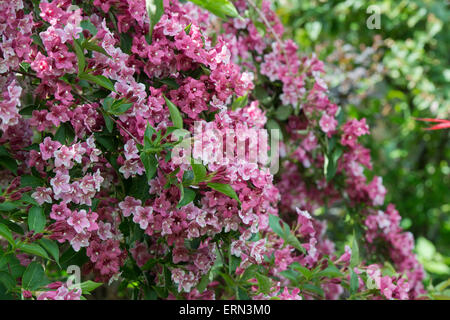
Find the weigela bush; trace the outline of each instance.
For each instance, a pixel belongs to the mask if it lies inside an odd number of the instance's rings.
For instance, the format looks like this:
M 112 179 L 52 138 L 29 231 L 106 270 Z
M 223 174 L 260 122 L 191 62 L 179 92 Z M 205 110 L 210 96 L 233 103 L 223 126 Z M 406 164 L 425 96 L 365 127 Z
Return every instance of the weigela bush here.
M 193 1 L 200 6 L 182 1 L 106 0 L 82 1 L 55 0 L 51 1 L 0 1 L 0 81 L 2 89 L 0 104 L 1 153 L 0 294 L 6 297 L 30 299 L 79 299 L 103 283 L 122 297 L 182 299 L 413 299 L 425 293 L 421 282 L 424 273 L 413 252 L 414 238 L 399 227 L 400 216 L 391 203 L 385 208 L 382 178 L 373 176 L 369 151 L 360 144 L 359 137 L 370 134 L 365 119 L 346 119 L 343 111 L 329 100 L 326 82 L 322 78 L 324 65 L 314 56 L 302 56 L 293 41 L 283 39 L 283 27 L 267 1 L 243 1 L 227 2 Z M 75 265 L 81 268 L 84 282 L 76 284 L 66 279 Z M 192 154 L 179 146 L 200 141 L 200 152 Z M 269 137 L 281 137 L 279 147 L 261 148 Z M 279 157 L 279 170 L 272 170 L 267 163 Z M 225 149 L 244 156 L 238 158 L 222 156 Z M 257 162 L 250 151 L 256 145 L 261 151 Z M 258 143 L 252 139 L 255 131 L 263 137 Z

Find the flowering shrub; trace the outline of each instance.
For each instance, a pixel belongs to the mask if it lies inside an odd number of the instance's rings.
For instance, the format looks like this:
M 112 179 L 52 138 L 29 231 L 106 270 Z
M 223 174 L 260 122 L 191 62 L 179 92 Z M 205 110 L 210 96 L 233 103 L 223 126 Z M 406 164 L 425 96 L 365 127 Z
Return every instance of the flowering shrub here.
M 384 205 L 385 190 L 381 177 L 372 177 L 370 154 L 357 140 L 370 132 L 365 119 L 347 119 L 339 107 L 328 99 L 322 64 L 315 56 L 301 56 L 294 42 L 283 39 L 283 27 L 267 1 L 195 1 L 188 3 L 175 1 L 113 0 L 38 2 L 40 1 L 0 1 L 1 36 L 0 77 L 3 92 L 0 102 L 1 156 L 0 253 L 0 295 L 16 298 L 56 299 L 79 299 L 100 285 L 118 281 L 118 296 L 146 299 L 340 299 L 413 299 L 425 294 L 421 281 L 424 273 L 413 252 L 413 236 L 399 228 L 400 217 L 393 204 Z M 281 137 L 279 148 L 273 145 L 255 161 L 252 154 L 253 131 L 268 139 L 265 129 L 270 129 L 271 138 Z M 67 267 L 80 266 L 85 282 L 66 285 Z M 180 147 L 191 142 L 201 130 L 200 153 Z M 222 157 L 224 149 L 244 156 L 238 158 Z M 266 164 L 279 156 L 279 170 Z M 263 138 L 255 144 L 262 150 Z

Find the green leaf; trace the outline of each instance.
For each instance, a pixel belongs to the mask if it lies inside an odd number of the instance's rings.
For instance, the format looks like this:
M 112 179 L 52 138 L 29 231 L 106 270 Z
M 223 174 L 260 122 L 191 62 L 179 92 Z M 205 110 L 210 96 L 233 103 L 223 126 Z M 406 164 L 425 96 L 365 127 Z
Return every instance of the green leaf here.
M 83 49 L 78 39 L 73 38 L 74 48 L 77 57 L 78 63 L 78 74 L 79 76 L 84 72 L 86 63 L 84 54 Z
M 352 247 L 352 252 L 350 261 L 350 265 L 352 268 L 358 266 L 360 261 L 359 253 L 359 249 L 358 244 L 356 239 L 356 235 L 355 232 L 353 236 Z
M 25 72 L 29 72 L 27 71 L 29 70 L 31 65 L 29 63 L 25 62 L 21 62 L 20 64 L 20 68 L 24 70 Z
M 38 202 L 27 193 L 23 194 L 22 193 L 21 201 L 22 201 L 29 204 L 36 206 L 39 206 Z
M 209 182 L 207 185 L 214 190 L 215 190 L 226 195 L 231 198 L 236 200 L 240 205 L 241 203 L 236 193 L 232 187 L 228 184 L 216 183 Z
M 233 288 L 235 287 L 235 283 L 232 277 L 226 273 L 222 272 L 218 272 L 222 277 L 226 283 L 228 287 Z
M 21 187 L 23 187 L 30 186 L 35 188 L 43 185 L 45 182 L 41 179 L 37 177 L 29 175 L 26 175 L 21 177 Z
M 150 181 L 154 176 L 156 172 L 158 166 L 158 162 L 155 156 L 155 154 L 151 153 L 141 152 L 140 157 L 145 169 L 148 181 Z
M 179 203 L 178 202 L 177 208 L 180 208 L 188 204 L 194 200 L 196 195 L 196 192 L 190 188 L 180 185 L 181 195 Z
M 352 295 L 356 293 L 359 287 L 359 282 L 357 274 L 351 268 L 350 273 L 350 295 Z
M 279 236 L 283 238 L 285 234 L 285 232 L 280 224 L 281 219 L 277 216 L 270 214 L 269 215 L 269 225 L 273 231 L 274 232 Z
M 112 132 L 114 128 L 114 122 L 109 115 L 105 114 L 103 114 L 104 119 L 105 121 L 105 125 L 108 131 L 108 132 L 112 133 Z
M 11 254 L 6 256 L 6 261 L 5 260 L 0 264 L 5 264 L 5 262 L 6 262 L 7 265 L 3 265 L 3 267 L 0 267 L 0 271 L 2 271 L 10 273 L 13 278 L 16 279 L 22 276 L 25 270 L 25 267 L 21 265 L 20 261 L 13 255 Z
M 248 94 L 245 95 L 240 97 L 239 97 L 234 101 L 231 107 L 232 107 L 232 110 L 235 110 L 240 109 L 244 107 L 248 104 Z
M 207 172 L 206 168 L 203 164 L 199 163 L 195 163 L 195 160 L 193 160 L 192 159 L 191 164 L 193 170 L 194 178 L 195 183 L 201 182 L 205 179 Z
M 19 249 L 24 252 L 27 253 L 43 257 L 44 258 L 49 259 L 49 257 L 47 253 L 39 244 L 35 243 L 21 243 L 23 244 L 19 244 L 18 249 Z
M 11 232 L 9 228 L 3 224 L 0 224 L 0 236 L 7 240 L 13 247 L 15 245 L 15 241 L 14 240 Z
M 46 217 L 43 211 L 42 207 L 33 206 L 29 211 L 28 214 L 28 226 L 30 231 L 33 230 L 37 233 L 41 233 L 44 229 L 46 224 Z
M 324 175 L 325 175 L 328 182 L 335 176 L 339 159 L 343 152 L 342 148 L 336 148 L 330 157 L 326 155 L 325 154 L 324 169 Z
M 313 276 L 313 272 L 305 267 L 301 265 L 297 262 L 295 262 L 290 265 L 290 268 L 295 270 L 299 272 L 308 280 L 310 280 Z
M 84 20 L 80 22 L 80 25 L 83 29 L 87 30 L 94 36 L 96 35 L 98 31 L 97 29 L 91 21 L 87 20 Z
M 237 300 L 250 300 L 250 298 L 247 293 L 243 288 L 239 286 L 236 290 L 236 296 Z
M 259 273 L 256 273 L 255 276 L 258 282 L 258 284 L 260 292 L 264 293 L 265 294 L 269 294 L 270 292 L 272 287 L 272 283 L 270 279 L 266 276 Z
M 109 79 L 102 75 L 94 75 L 85 73 L 81 73 L 80 75 L 79 73 L 79 78 L 87 81 L 95 83 L 101 86 L 102 87 L 114 92 L 115 92 L 114 86 L 112 82 Z
M 209 272 L 202 276 L 202 277 L 200 281 L 197 286 L 197 289 L 199 293 L 205 292 L 206 288 L 210 282 L 209 278 L 210 272 Z
M 2 269 L 7 263 L 9 259 L 10 254 L 4 254 L 3 252 L 1 257 L 0 255 L 0 270 L 2 270 Z
M 80 282 L 80 287 L 82 291 L 83 294 L 85 294 L 89 293 L 99 287 L 103 285 L 103 283 L 99 283 L 89 280 L 81 283 Z
M 16 201 L 12 202 L 8 201 L 0 204 L 0 211 L 12 211 L 20 207 L 22 207 L 21 206 L 20 202 Z
M 252 264 L 245 270 L 240 279 L 240 281 L 241 283 L 247 281 L 247 280 L 255 278 L 255 275 L 258 269 L 258 265 L 254 264 Z M 231 270 L 234 271 L 236 270 Z
M 163 79 L 155 79 L 155 80 L 158 84 L 158 85 L 162 86 L 163 85 L 167 85 L 169 88 L 174 90 L 179 89 L 180 86 L 178 84 L 175 79 L 169 78 L 165 78 Z
M 217 16 L 223 19 L 230 17 L 234 18 L 239 17 L 239 14 L 232 2 L 225 0 L 190 0 L 195 4 L 207 10 Z
M 151 40 L 151 38 L 154 26 L 158 23 L 164 12 L 163 0 L 146 0 L 146 8 L 149 18 L 149 36 Z
M 55 140 L 56 140 L 62 144 L 70 144 L 73 142 L 75 135 L 73 128 L 69 123 L 62 123 L 58 129 L 55 134 Z
M 111 97 L 109 96 L 105 98 L 104 99 L 102 103 L 102 106 L 105 111 L 110 112 L 108 111 L 112 108 L 111 107 L 115 100 Z
M 330 265 L 325 269 L 317 273 L 316 276 L 321 277 L 334 278 L 338 278 L 343 276 L 343 275 L 337 267 L 333 265 Z
M 125 103 L 125 100 L 116 100 L 111 106 L 109 112 L 115 115 L 120 115 L 128 111 L 133 105 L 133 103 Z
M 286 243 L 292 246 L 301 252 L 305 254 L 306 254 L 306 250 L 305 249 L 301 244 L 297 237 L 289 230 L 289 233 L 284 240 L 286 241 Z
M 7 169 L 11 171 L 15 174 L 17 174 L 17 168 L 18 168 L 16 160 L 10 157 L 2 156 L 0 156 L 0 165 L 2 165 Z
M 84 44 L 84 46 L 87 50 L 94 51 L 101 53 L 111 58 L 111 56 L 106 52 L 104 48 L 90 41 L 85 41 Z
M 435 289 L 438 291 L 443 291 L 448 287 L 450 286 L 450 278 L 448 279 L 447 280 L 442 282 L 437 285 L 436 285 Z
M 3 156 L 10 157 L 10 153 L 9 152 L 4 146 L 0 146 L 0 156 Z
M 59 254 L 60 252 L 57 243 L 49 239 L 47 239 L 43 238 L 39 240 L 39 244 L 54 258 L 56 263 L 59 265 Z
M 289 117 L 293 112 L 293 108 L 289 105 L 284 105 L 279 107 L 278 107 L 275 112 L 275 115 L 278 120 L 283 121 L 287 120 Z
M 175 104 L 174 104 L 168 99 L 164 96 L 164 98 L 169 109 L 170 114 L 173 125 L 175 127 L 179 129 L 182 129 L 183 127 L 183 120 L 180 112 Z
M 284 222 L 278 217 L 274 215 L 269 215 L 269 225 L 275 233 L 283 239 L 288 244 L 292 246 L 297 249 L 303 253 L 307 253 L 305 249 L 297 238 L 291 231 L 288 225 Z
M 1 223 L 7 226 L 12 232 L 17 233 L 23 235 L 24 235 L 24 232 L 21 226 L 21 225 L 18 224 L 6 219 L 0 218 L 0 223 Z
M 167 298 L 169 293 L 167 289 L 163 287 L 152 286 L 152 287 L 160 298 L 165 299 Z
M 5 272 L 0 272 L 0 283 L 2 283 L 8 291 L 12 289 L 16 286 L 16 282 L 12 276 L 9 273 Z
M 307 283 L 303 285 L 303 288 L 307 290 L 308 291 L 312 292 L 319 295 L 319 296 L 324 297 L 325 295 L 323 289 L 318 286 L 308 283 Z
M 23 275 L 22 282 L 22 288 L 28 290 L 33 291 L 44 286 L 49 283 L 48 282 L 43 267 L 37 262 L 31 262 L 26 269 Z

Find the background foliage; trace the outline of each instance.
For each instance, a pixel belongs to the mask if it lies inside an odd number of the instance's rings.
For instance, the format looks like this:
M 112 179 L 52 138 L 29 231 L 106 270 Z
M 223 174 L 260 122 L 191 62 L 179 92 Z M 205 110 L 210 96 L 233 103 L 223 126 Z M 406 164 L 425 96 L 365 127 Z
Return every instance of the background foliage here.
M 351 117 L 359 118 L 366 117 L 373 134 L 366 138 L 365 145 L 371 149 L 374 165 L 374 173 L 384 177 L 384 183 L 388 190 L 386 201 L 394 203 L 402 214 L 402 226 L 413 233 L 416 239 L 416 249 L 420 259 L 434 283 L 449 278 L 450 271 L 450 130 L 424 131 L 424 124 L 414 118 L 438 118 L 449 119 L 450 103 L 449 91 L 450 72 L 448 52 L 450 40 L 449 8 L 445 1 L 384 0 L 380 1 L 353 0 L 307 1 L 285 0 L 274 3 L 287 30 L 299 45 L 303 52 L 316 53 L 320 59 L 327 62 L 328 83 L 335 99 Z M 381 12 L 381 28 L 371 30 L 365 24 L 371 13 L 367 13 L 367 7 L 377 5 Z

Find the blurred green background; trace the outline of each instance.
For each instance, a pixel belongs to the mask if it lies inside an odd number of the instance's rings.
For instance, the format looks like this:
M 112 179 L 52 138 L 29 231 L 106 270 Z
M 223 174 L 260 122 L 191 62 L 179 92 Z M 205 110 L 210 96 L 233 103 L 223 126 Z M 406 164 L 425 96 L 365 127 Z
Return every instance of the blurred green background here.
M 371 149 L 374 167 L 373 174 L 382 176 L 388 191 L 385 201 L 394 203 L 402 216 L 402 226 L 416 236 L 416 251 L 427 272 L 427 282 L 434 284 L 450 278 L 450 130 L 426 131 L 427 124 L 414 118 L 435 118 L 450 119 L 450 65 L 449 61 L 450 27 L 450 5 L 448 1 L 382 0 L 378 1 L 358 0 L 282 0 L 272 1 L 289 34 L 298 44 L 304 54 L 315 54 L 326 63 L 326 78 L 334 101 L 344 108 L 348 116 L 358 118 L 366 117 L 371 128 L 372 135 L 365 140 L 364 144 Z M 369 29 L 366 21 L 376 12 L 380 12 L 380 29 Z M 371 10 L 366 10 L 372 5 L 377 5 Z

